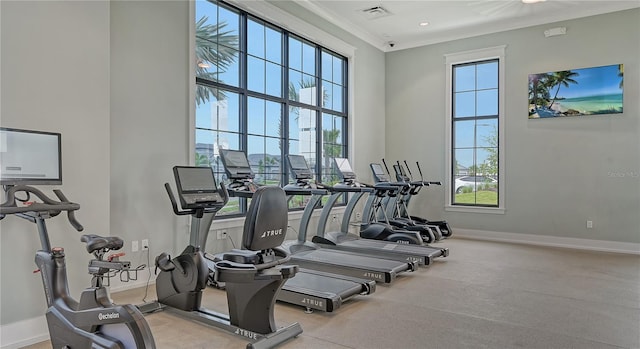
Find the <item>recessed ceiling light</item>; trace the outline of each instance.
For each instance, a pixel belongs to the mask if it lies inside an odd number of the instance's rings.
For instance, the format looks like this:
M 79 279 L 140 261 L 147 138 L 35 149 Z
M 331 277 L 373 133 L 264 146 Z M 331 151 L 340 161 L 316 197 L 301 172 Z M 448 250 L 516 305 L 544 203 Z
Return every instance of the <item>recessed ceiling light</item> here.
M 547 1 L 545 0 L 521 0 L 523 4 L 524 3 L 527 4 L 531 4 L 541 2 Z
M 427 26 L 429 25 L 429 22 L 425 21 L 424 22 L 420 22 L 419 25 L 420 26 L 424 26 L 422 27 Z

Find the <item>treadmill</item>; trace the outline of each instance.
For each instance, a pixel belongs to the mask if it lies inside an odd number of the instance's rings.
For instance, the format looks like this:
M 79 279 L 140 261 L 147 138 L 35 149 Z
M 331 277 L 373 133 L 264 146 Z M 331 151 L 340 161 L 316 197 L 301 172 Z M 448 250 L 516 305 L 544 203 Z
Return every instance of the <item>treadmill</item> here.
M 392 283 L 400 273 L 417 270 L 418 263 L 414 261 L 401 261 L 377 258 L 370 255 L 359 253 L 320 248 L 320 246 L 310 241 L 306 241 L 308 227 L 315 207 L 320 203 L 321 198 L 328 193 L 323 185 L 318 186 L 313 180 L 313 174 L 309 169 L 303 156 L 297 155 L 288 155 L 289 165 L 296 182 L 285 186 L 284 189 L 287 195 L 312 195 L 304 209 L 300 224 L 297 240 L 287 240 L 280 246 L 286 249 L 291 253 L 291 262 L 305 268 L 374 280 L 380 283 Z
M 346 301 L 359 295 L 367 295 L 375 292 L 376 283 L 372 280 L 351 277 L 308 269 L 300 268 L 294 277 L 287 280 L 276 297 L 278 301 L 301 306 L 305 308 L 307 313 L 317 310 L 327 312 L 332 312 L 338 309 Z M 220 156 L 228 178 L 232 182 L 226 187 L 230 197 L 251 198 L 258 187 L 253 181 L 254 174 L 251 169 L 245 153 L 237 150 L 220 149 Z M 217 283 L 217 287 L 224 286 Z
M 424 245 L 412 245 L 386 241 L 361 238 L 354 234 L 349 234 L 349 223 L 357 203 L 367 191 L 371 193 L 372 189 L 356 181 L 356 176 L 349 163 L 348 159 L 335 157 L 334 161 L 337 169 L 343 179 L 341 183 L 336 184 L 330 189 L 332 193 L 322 210 L 318 223 L 317 234 L 313 237 L 312 242 L 316 243 L 324 248 L 372 254 L 385 258 L 402 261 L 414 261 L 421 265 L 428 266 L 435 258 L 448 256 L 449 252 L 448 248 L 436 248 Z M 332 209 L 340 196 L 345 192 L 353 194 L 344 213 L 342 222 L 341 231 L 333 232 L 326 232 L 327 221 L 331 214 Z

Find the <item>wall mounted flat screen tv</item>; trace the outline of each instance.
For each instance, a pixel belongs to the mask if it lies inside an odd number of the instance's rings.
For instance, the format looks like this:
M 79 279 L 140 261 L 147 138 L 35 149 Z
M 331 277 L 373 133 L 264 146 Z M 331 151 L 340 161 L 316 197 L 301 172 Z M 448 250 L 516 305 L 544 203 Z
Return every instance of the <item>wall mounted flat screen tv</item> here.
M 0 185 L 62 185 L 61 133 L 57 133 L 9 128 L 1 127 L 0 132 Z

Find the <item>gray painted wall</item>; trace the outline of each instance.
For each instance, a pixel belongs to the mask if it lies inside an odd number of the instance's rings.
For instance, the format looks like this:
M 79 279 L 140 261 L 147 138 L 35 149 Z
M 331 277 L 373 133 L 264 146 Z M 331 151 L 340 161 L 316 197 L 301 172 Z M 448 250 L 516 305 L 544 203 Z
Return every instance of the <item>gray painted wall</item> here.
M 109 199 L 110 145 L 109 120 L 109 7 L 107 2 L 31 1 L 13 2 L 1 1 L 1 10 L 1 126 L 57 132 L 62 132 L 63 191 L 70 200 L 82 204 L 76 218 L 84 225 L 85 233 L 110 234 Z M 45 304 L 40 275 L 32 273 L 35 268 L 34 253 L 40 247 L 36 225 L 16 217 L 8 217 L 0 221 L 1 273 L 0 325 L 40 316 L 44 313 Z M 80 240 L 80 234 L 71 227 L 63 215 L 47 221 L 52 245 L 65 247 L 71 290 L 76 295 L 89 284 L 90 278 L 86 268 L 89 257 Z M 42 187 L 51 194 L 51 188 Z
M 428 188 L 413 204 L 414 214 L 445 218 L 456 228 L 640 243 L 640 124 L 639 120 L 640 40 L 640 9 L 626 11 L 499 33 L 390 53 L 386 56 L 386 154 L 389 159 L 416 159 L 429 166 L 425 172 L 431 178 L 443 180 L 449 171 L 445 167 L 445 63 L 443 55 L 506 44 L 506 80 L 505 135 L 506 151 L 505 189 L 506 211 L 505 215 L 450 212 L 444 210 L 445 194 L 443 188 Z M 550 120 L 527 120 L 527 74 L 614 64 L 625 64 L 624 97 L 624 114 Z M 567 35 L 545 39 L 542 31 L 558 26 L 567 27 Z M 586 230 L 586 220 L 592 220 L 595 228 Z
M 174 254 L 189 241 L 185 236 L 175 236 L 178 219 L 172 213 L 170 204 L 163 186 L 165 182 L 173 183 L 172 166 L 177 165 L 188 165 L 189 105 L 188 51 L 189 45 L 189 3 L 182 1 L 112 1 L 110 25 L 111 31 L 111 116 L 110 120 L 111 136 L 111 187 L 110 196 L 111 224 L 114 234 L 121 234 L 127 241 L 149 238 L 151 261 L 163 251 Z M 146 257 L 144 253 L 140 252 L 132 254 L 138 259 Z

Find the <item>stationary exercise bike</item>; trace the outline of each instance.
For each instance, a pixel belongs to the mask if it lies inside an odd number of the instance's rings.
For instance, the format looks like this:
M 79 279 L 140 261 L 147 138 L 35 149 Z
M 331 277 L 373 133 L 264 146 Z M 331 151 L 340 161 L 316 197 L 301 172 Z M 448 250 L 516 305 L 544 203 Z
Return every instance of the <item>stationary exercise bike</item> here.
M 96 257 L 89 264 L 89 272 L 93 277 L 91 286 L 83 291 L 79 301 L 74 300 L 69 293 L 64 249 L 60 247 L 51 247 L 45 220 L 57 216 L 63 211 L 67 212 L 69 222 L 77 231 L 82 231 L 84 227 L 75 219 L 74 212 L 80 208 L 78 204 L 69 202 L 60 190 L 53 190 L 60 201 L 52 199 L 36 188 L 24 185 L 10 186 L 6 193 L 6 201 L 0 205 L 0 220 L 7 215 L 15 215 L 37 224 L 42 249 L 36 252 L 35 261 L 42 277 L 48 309 L 46 315 L 51 341 L 53 348 L 89 348 L 130 349 L 155 348 L 154 340 L 148 325 L 143 316 L 134 305 L 113 305 L 104 282 L 105 274 L 115 271 L 127 273 L 130 267 L 130 262 L 120 261 L 118 255 L 104 256 L 108 252 L 120 249 L 124 242 L 118 237 L 103 237 L 96 235 L 82 235 L 81 241 L 86 243 L 87 251 Z M 27 203 L 32 194 L 43 202 Z M 25 201 L 15 197 L 17 192 L 26 195 Z M 23 202 L 27 206 L 22 206 L 19 202 Z
M 160 271 L 156 280 L 157 301 L 139 306 L 144 313 L 165 310 L 182 317 L 221 329 L 250 341 L 246 348 L 272 348 L 302 333 L 302 327 L 297 323 L 278 329 L 274 319 L 274 309 L 277 294 L 287 279 L 293 277 L 298 269 L 296 265 L 281 265 L 289 260 L 289 254 L 279 246 L 285 238 L 288 222 L 288 211 L 284 191 L 277 187 L 262 187 L 256 190 L 246 215 L 242 241 L 242 250 L 234 250 L 224 253 L 213 265 L 215 282 L 225 283 L 229 315 L 218 313 L 201 307 L 202 290 L 206 287 L 210 269 L 199 246 L 201 225 L 206 214 L 215 215 L 228 201 L 228 192 L 222 183 L 218 189 L 211 167 L 175 166 L 173 170 L 181 209 L 168 182 L 165 187 L 175 215 L 191 215 L 191 226 L 190 243 L 181 254 L 173 258 L 165 252 L 156 258 L 155 265 Z

